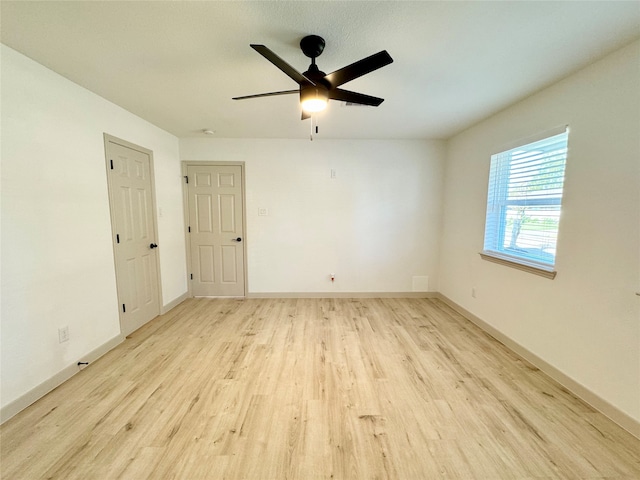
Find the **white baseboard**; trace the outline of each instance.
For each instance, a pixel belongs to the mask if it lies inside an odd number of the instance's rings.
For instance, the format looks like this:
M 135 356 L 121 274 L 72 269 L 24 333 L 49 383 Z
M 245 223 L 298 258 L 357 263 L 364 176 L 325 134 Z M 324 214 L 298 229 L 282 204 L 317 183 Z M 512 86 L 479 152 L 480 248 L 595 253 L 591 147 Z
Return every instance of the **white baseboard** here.
M 483 330 L 519 356 L 529 362 L 588 404 L 606 416 L 640 440 L 640 422 L 619 409 L 558 369 L 507 336 L 486 322 L 442 294 L 438 293 L 436 297 Z
M 93 362 L 111 350 L 124 341 L 124 337 L 119 334 L 79 359 L 21 396 L 6 405 L 0 409 L 0 424 L 5 422 L 24 409 L 31 405 L 69 379 L 81 370 L 76 361 Z
M 437 298 L 437 292 L 253 292 L 247 294 L 246 298 Z
M 190 298 L 189 292 L 185 292 L 185 293 L 176 298 L 167 304 L 161 307 L 161 309 L 160 314 L 163 315 L 167 313 L 172 309 L 187 299 Z

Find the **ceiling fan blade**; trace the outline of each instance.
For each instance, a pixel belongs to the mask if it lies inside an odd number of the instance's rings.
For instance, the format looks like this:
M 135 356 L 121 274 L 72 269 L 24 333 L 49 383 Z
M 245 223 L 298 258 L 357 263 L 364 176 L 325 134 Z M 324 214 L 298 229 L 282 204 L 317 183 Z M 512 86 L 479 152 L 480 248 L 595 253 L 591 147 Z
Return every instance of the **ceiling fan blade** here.
M 264 45 L 250 44 L 251 47 L 296 82 L 301 85 L 315 85 L 315 83 L 311 81 Z
M 376 97 L 337 88 L 329 91 L 329 98 L 335 100 L 343 101 L 345 102 L 365 105 L 372 106 L 378 106 L 385 100 L 382 98 Z
M 254 98 L 273 96 L 281 95 L 294 94 L 299 94 L 299 90 L 297 88 L 296 90 L 292 90 L 273 92 L 265 93 L 261 94 L 257 94 L 245 96 L 235 97 L 231 98 L 234 100 L 238 100 Z
M 389 64 L 393 62 L 393 60 L 386 50 L 382 51 L 333 72 L 324 77 L 331 85 L 334 88 Z

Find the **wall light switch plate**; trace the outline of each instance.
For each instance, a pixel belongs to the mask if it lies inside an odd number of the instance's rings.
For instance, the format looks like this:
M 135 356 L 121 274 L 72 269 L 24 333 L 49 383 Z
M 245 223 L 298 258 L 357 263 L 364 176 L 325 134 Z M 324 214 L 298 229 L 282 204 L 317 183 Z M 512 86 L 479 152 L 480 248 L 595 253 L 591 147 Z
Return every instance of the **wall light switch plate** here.
M 58 329 L 59 343 L 63 343 L 68 341 L 69 339 L 69 327 L 67 326 L 63 326 Z

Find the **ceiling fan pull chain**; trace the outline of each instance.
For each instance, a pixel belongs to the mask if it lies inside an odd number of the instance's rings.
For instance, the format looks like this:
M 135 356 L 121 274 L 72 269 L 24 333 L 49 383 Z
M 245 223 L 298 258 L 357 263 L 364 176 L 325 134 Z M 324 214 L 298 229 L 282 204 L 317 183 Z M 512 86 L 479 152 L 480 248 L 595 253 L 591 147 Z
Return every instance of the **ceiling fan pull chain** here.
M 315 122 L 315 134 L 317 135 L 319 132 L 319 130 L 317 122 L 317 117 L 313 116 L 311 116 L 311 126 L 310 141 L 313 141 L 314 131 L 314 120 Z

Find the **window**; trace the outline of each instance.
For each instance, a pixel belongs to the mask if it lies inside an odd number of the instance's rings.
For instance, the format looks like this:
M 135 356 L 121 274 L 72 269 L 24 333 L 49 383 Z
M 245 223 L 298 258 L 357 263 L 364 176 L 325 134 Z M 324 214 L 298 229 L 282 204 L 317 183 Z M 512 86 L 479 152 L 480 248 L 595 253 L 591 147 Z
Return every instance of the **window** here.
M 563 189 L 565 167 L 567 152 L 568 130 L 563 127 L 560 133 L 491 156 L 483 258 L 522 265 L 529 269 L 553 272 L 552 279 L 555 275 L 554 268 Z

